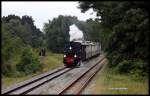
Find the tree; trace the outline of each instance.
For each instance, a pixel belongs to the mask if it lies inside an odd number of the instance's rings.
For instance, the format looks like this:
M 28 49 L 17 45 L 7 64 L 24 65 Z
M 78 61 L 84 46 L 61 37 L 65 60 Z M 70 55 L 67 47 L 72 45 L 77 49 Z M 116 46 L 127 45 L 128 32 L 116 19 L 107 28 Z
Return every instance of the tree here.
M 17 63 L 17 70 L 26 74 L 34 73 L 40 70 L 42 70 L 42 66 L 43 67 L 39 60 L 38 59 L 38 55 L 35 54 L 30 47 L 26 47 L 23 52 L 22 54 L 21 61 L 20 61 L 18 65 Z
M 28 15 L 22 16 L 22 18 L 19 17 L 14 15 L 8 15 L 7 17 L 3 17 L 2 19 L 2 23 L 3 21 L 6 25 L 9 31 L 13 36 L 17 36 L 21 38 L 22 38 L 24 43 L 29 44 L 33 47 L 35 48 L 43 46 L 42 45 L 42 43 L 44 39 L 44 34 L 37 28 L 36 27 L 34 24 L 34 21 L 31 16 L 26 16 Z
M 1 33 L 2 37 L 2 50 L 1 48 L 2 54 L 1 53 L 2 58 L 1 59 L 2 63 L 1 61 L 2 65 L 2 74 L 4 75 L 8 75 L 12 72 L 16 70 L 15 69 L 13 65 L 13 59 L 16 55 L 21 53 L 22 49 L 25 45 L 24 45 L 22 40 L 20 39 L 22 38 L 16 37 L 15 37 L 11 34 L 10 33 L 8 29 L 8 28 L 7 24 L 3 23 L 2 24 L 2 29 Z
M 44 35 L 34 24 L 34 20 L 29 16 L 24 16 L 21 18 L 18 16 L 13 15 L 9 15 L 6 17 L 2 17 L 1 22 L 2 20 L 2 32 L 1 30 L 2 38 L 2 70 L 2 74 L 7 76 L 12 73 L 14 73 L 11 71 L 16 71 L 16 63 L 19 61 L 16 61 L 16 58 L 20 59 L 22 53 L 24 48 L 26 48 L 26 46 L 32 46 L 32 48 L 38 48 L 46 46 L 43 44 L 44 40 Z
M 101 32 L 101 36 L 103 36 L 106 38 L 101 38 L 102 44 L 104 45 L 105 49 L 109 54 L 108 55 L 110 63 L 111 65 L 113 62 L 117 62 L 115 67 L 118 66 L 119 62 L 122 62 L 122 60 L 127 59 L 125 60 L 134 59 L 142 59 L 142 60 L 147 63 L 139 63 L 142 64 L 147 64 L 148 60 L 148 45 L 149 47 L 148 41 L 149 37 L 148 36 L 149 31 L 148 24 L 149 26 L 148 22 L 149 18 L 147 17 L 149 16 L 148 9 L 149 4 L 146 2 L 135 1 L 127 2 L 129 1 L 120 2 L 116 1 L 112 1 L 92 2 L 87 1 L 85 2 L 79 2 L 79 8 L 80 8 L 82 12 L 84 12 L 91 8 L 97 13 L 97 16 L 101 16 L 101 23 L 102 27 L 101 27 L 103 31 Z M 148 64 L 143 67 L 147 68 L 148 68 Z M 120 57 L 122 57 L 123 58 L 119 60 Z M 144 71 L 148 72 L 147 69 Z M 108 38 L 108 40 L 104 39 L 107 38 Z M 108 44 L 103 44 L 106 43 Z
M 63 48 L 65 43 L 69 41 L 69 26 L 74 23 L 76 23 L 74 22 L 78 19 L 75 17 L 67 16 L 63 16 L 62 15 L 58 16 L 58 18 L 54 18 L 53 20 L 48 22 L 49 23 L 45 23 L 44 27 L 44 31 L 46 34 L 46 41 L 48 45 L 48 47 L 47 45 L 48 49 L 54 52 L 59 52 L 57 53 L 62 52 L 63 52 Z

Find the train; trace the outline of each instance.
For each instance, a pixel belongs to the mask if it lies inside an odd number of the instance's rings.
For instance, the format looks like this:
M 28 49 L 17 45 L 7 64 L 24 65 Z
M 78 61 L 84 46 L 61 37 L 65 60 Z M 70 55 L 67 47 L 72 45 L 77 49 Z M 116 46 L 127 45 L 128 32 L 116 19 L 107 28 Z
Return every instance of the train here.
M 96 42 L 88 41 L 72 41 L 67 43 L 66 43 L 64 47 L 64 53 L 63 60 L 64 66 L 69 67 L 80 67 L 82 61 L 85 61 L 93 57 L 100 55 L 101 51 L 101 48 L 100 43 Z

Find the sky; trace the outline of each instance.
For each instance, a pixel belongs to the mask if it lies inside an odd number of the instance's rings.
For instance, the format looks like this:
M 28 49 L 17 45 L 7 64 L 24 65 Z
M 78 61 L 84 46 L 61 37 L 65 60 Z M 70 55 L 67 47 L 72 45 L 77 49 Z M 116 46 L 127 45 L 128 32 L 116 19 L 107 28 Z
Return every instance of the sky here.
M 60 15 L 67 15 L 74 16 L 78 17 L 78 20 L 82 20 L 84 21 L 90 18 L 94 19 L 95 17 L 96 19 L 96 13 L 91 9 L 85 13 L 83 13 L 82 14 L 81 9 L 77 8 L 79 5 L 78 1 L 61 1 L 53 2 L 55 1 L 47 2 L 29 2 L 19 2 L 15 1 L 11 2 L 2 1 L 2 16 L 7 16 L 11 14 L 14 14 L 21 17 L 24 15 L 32 16 L 35 22 L 34 23 L 37 28 L 40 28 L 41 32 L 44 24 L 45 23 L 49 21 L 47 20 L 52 20 L 54 18 L 58 17 Z

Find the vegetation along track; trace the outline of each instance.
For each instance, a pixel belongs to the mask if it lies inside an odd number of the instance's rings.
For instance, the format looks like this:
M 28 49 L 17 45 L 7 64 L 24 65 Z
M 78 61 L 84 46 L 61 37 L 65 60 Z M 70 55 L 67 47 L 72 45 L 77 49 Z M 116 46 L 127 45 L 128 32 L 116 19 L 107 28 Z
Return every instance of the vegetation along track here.
M 48 73 L 46 73 L 42 75 L 32 79 L 27 82 L 24 83 L 18 86 L 13 87 L 8 90 L 2 91 L 2 94 L 27 94 L 32 91 L 44 84 L 52 80 L 53 79 L 54 79 L 72 70 L 72 68 L 68 68 L 62 67 L 64 68 L 58 68 L 58 69 Z M 86 71 L 79 76 L 80 77 L 74 78 L 75 79 L 68 81 L 70 82 L 64 85 L 62 90 L 59 90 L 57 94 L 79 94 L 85 87 L 91 79 L 102 66 L 103 65 L 98 63 L 103 63 L 104 56 L 103 58 L 91 67 L 86 70 L 88 71 Z
M 20 86 L 14 86 L 3 91 L 2 90 L 2 94 L 26 94 L 31 91 L 50 81 L 53 79 L 54 79 L 67 72 L 73 69 L 63 67 L 61 68 L 60 68 L 52 72 L 47 73 L 32 79 L 27 81 L 27 82 L 24 83 L 19 85 Z
M 71 84 L 67 84 L 62 91 L 58 92 L 59 95 L 66 94 L 80 94 L 82 91 L 86 86 L 92 78 L 93 76 L 94 78 L 94 76 L 102 67 L 105 61 L 105 60 L 103 57 L 100 61 L 90 68 L 85 72 L 78 78 L 77 78 L 74 80 L 69 83 Z

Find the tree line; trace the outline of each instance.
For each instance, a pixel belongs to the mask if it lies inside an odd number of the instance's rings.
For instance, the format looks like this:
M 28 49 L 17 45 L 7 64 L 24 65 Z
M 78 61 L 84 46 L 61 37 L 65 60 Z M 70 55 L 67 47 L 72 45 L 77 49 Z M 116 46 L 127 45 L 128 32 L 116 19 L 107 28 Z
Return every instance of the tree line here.
M 32 73 L 32 71 L 39 70 L 40 70 L 40 64 L 38 60 L 38 56 L 36 52 L 38 48 L 43 47 L 44 38 L 44 34 L 34 25 L 34 22 L 31 16 L 28 16 L 26 15 L 21 18 L 18 16 L 13 15 L 10 15 L 6 16 L 5 18 L 5 16 L 1 18 L 2 26 L 2 32 L 1 30 L 2 40 L 2 59 L 1 65 L 2 63 L 2 75 L 11 76 L 14 72 L 14 74 L 20 71 L 21 72 L 26 73 Z M 15 66 L 20 66 L 21 64 L 21 67 L 17 67 Z M 38 68 L 35 67 L 38 66 Z M 16 71 L 17 70 L 19 71 Z M 30 69 L 30 72 L 29 71 Z

